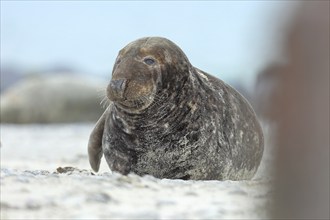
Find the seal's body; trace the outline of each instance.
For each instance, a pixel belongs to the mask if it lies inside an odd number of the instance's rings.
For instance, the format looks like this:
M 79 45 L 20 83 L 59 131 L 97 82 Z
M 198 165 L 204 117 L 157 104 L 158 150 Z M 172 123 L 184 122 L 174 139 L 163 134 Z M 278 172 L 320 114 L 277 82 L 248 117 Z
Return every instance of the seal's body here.
M 260 163 L 263 151 L 263 134 L 255 114 L 248 102 L 234 89 L 220 80 L 192 66 L 180 48 L 167 39 L 155 37 L 140 39 L 131 43 L 120 51 L 112 75 L 112 79 L 107 89 L 107 96 L 112 101 L 96 125 L 91 135 L 88 148 L 90 163 L 94 170 L 98 171 L 101 157 L 103 153 L 111 170 L 125 174 L 133 172 L 139 175 L 149 174 L 159 178 L 204 180 L 222 180 L 227 179 L 234 180 L 249 179 L 253 177 Z

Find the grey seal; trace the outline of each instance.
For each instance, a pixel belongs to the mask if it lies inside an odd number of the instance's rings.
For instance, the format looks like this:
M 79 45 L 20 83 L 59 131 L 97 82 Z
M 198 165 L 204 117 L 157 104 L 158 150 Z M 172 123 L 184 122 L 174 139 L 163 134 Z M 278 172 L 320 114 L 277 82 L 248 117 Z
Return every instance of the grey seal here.
M 88 145 L 88 150 L 90 165 L 94 171 L 98 171 L 102 155 L 104 155 L 110 169 L 125 175 L 131 172 L 141 175 L 151 175 L 159 178 L 205 180 L 235 180 L 252 179 L 261 161 L 264 143 L 262 130 L 255 113 L 247 100 L 234 89 L 222 81 L 191 65 L 187 57 L 179 47 L 168 39 L 159 37 L 147 37 L 131 42 L 120 51 L 113 68 L 112 77 L 106 91 L 107 96 L 110 101 L 108 106 L 91 133 Z

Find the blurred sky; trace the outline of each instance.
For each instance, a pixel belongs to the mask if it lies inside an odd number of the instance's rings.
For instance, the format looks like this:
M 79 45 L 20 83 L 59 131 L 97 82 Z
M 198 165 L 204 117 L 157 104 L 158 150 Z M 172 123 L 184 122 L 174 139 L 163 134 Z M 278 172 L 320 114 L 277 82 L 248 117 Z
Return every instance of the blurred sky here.
M 245 84 L 251 83 L 255 74 L 265 67 L 268 63 L 278 59 L 281 52 L 279 45 L 283 31 L 283 23 L 289 10 L 292 6 L 292 2 L 280 1 L 164 1 L 42 1 L 1 1 L 1 65 L 6 66 L 10 65 L 22 68 L 26 70 L 35 70 L 57 65 L 71 66 L 79 71 L 100 76 L 110 76 L 113 64 L 119 50 L 131 41 L 144 36 L 161 36 L 169 38 L 181 47 L 187 55 L 193 65 L 222 79 L 231 81 L 239 79 Z

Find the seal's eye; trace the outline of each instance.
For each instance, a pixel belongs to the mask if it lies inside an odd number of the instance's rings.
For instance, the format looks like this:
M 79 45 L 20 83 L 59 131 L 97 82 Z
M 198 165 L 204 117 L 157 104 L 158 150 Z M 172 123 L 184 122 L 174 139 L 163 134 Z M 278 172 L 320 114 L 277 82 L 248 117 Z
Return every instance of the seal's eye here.
M 144 59 L 144 63 L 146 63 L 148 65 L 153 65 L 155 62 L 155 60 L 151 58 L 146 58 Z

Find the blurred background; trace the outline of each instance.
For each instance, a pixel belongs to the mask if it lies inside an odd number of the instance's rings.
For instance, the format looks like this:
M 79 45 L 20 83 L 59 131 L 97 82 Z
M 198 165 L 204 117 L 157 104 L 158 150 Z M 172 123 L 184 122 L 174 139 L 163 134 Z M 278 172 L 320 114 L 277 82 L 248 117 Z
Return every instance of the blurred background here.
M 181 47 L 194 66 L 218 77 L 235 87 L 249 100 L 254 103 L 254 90 L 257 75 L 270 65 L 277 65 L 286 62 L 281 46 L 288 21 L 297 2 L 291 1 L 210 1 L 206 2 L 190 1 L 177 2 L 171 1 L 123 1 L 1 1 L 1 121 L 19 123 L 39 122 L 43 123 L 52 122 L 95 121 L 102 111 L 99 104 L 104 96 L 104 90 L 110 76 L 115 59 L 119 50 L 135 39 L 147 36 L 160 36 L 168 38 Z M 22 112 L 21 108 L 26 108 L 30 110 Z

